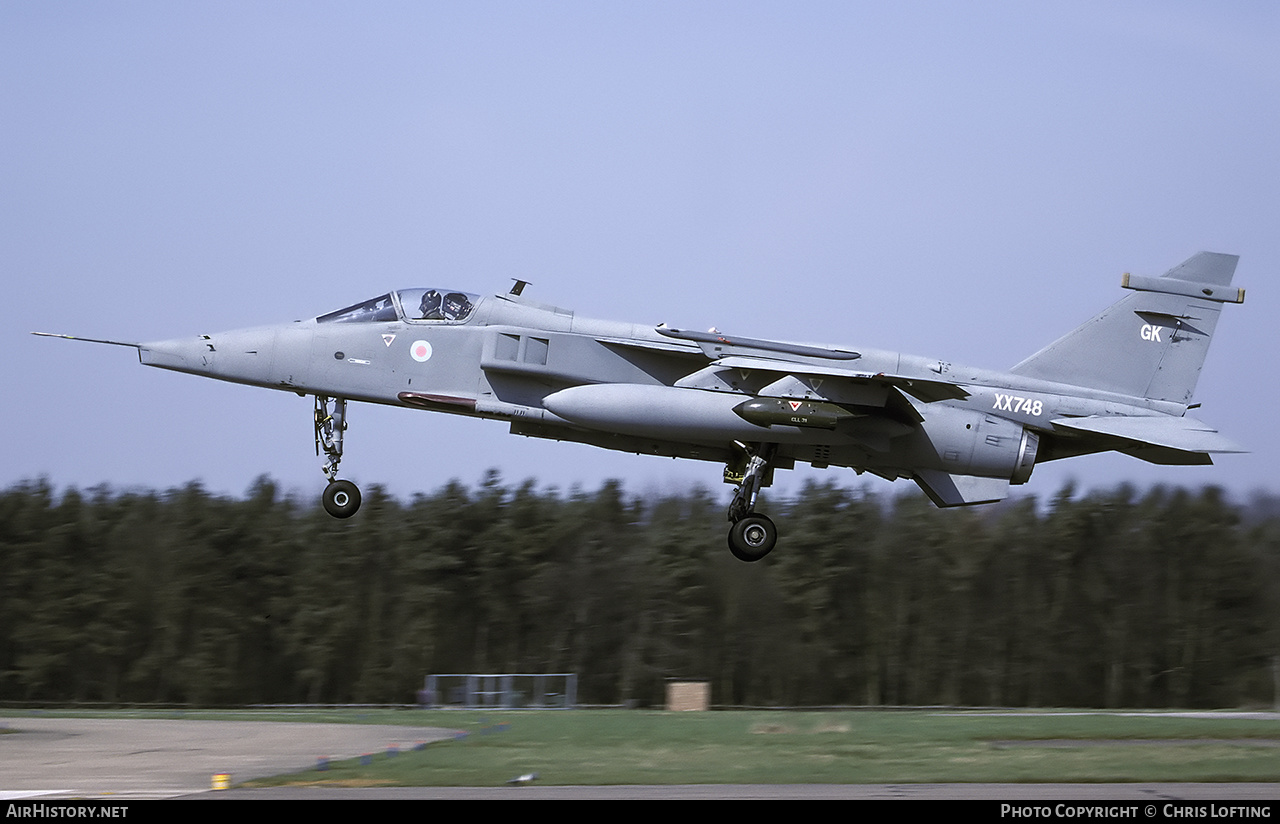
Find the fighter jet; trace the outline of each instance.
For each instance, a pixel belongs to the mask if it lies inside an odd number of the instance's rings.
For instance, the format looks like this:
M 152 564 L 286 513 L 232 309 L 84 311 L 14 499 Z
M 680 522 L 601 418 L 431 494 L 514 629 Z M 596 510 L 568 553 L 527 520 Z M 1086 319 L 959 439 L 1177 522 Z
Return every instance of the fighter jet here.
M 305 321 L 149 343 L 95 340 L 135 348 L 143 365 L 313 396 L 316 451 L 325 457 L 323 507 L 337 519 L 354 516 L 362 500 L 355 484 L 338 478 L 350 400 L 506 421 L 512 434 L 645 454 L 723 463 L 725 481 L 737 487 L 728 508 L 730 551 L 742 561 L 758 561 L 775 547 L 778 529 L 756 504 L 776 471 L 803 462 L 815 467 L 847 467 L 889 479 L 912 479 L 938 507 L 995 503 L 1029 480 L 1036 463 L 1113 450 L 1156 464 L 1210 464 L 1211 454 L 1243 451 L 1209 425 L 1186 415 L 1223 303 L 1243 303 L 1244 291 L 1230 286 L 1239 257 L 1202 251 L 1159 277 L 1124 275 L 1120 286 L 1130 291 L 1115 304 L 1005 372 L 886 351 L 742 337 L 731 334 L 591 319 L 525 298 L 523 280 L 506 293 L 487 296 L 437 287 L 397 290 Z

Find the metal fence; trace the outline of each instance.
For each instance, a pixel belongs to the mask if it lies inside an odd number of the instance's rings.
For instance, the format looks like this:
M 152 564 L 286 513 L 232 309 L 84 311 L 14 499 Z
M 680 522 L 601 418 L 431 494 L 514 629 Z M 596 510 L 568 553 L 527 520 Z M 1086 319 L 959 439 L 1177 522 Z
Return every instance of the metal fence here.
M 426 677 L 423 689 L 418 694 L 418 705 L 428 707 L 476 709 L 573 709 L 576 705 L 577 673 L 507 673 L 503 674 L 431 674 Z

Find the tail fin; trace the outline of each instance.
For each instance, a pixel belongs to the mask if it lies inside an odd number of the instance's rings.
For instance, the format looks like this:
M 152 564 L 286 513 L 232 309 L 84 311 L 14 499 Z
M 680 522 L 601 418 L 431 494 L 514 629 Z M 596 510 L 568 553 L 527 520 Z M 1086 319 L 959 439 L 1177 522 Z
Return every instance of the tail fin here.
M 1245 290 L 1229 288 L 1238 260 L 1236 255 L 1200 252 L 1158 278 L 1124 275 L 1122 287 L 1136 290 L 1082 325 L 1012 368 L 1015 374 L 1151 399 L 1186 403 L 1193 394 L 1223 303 L 1243 303 Z

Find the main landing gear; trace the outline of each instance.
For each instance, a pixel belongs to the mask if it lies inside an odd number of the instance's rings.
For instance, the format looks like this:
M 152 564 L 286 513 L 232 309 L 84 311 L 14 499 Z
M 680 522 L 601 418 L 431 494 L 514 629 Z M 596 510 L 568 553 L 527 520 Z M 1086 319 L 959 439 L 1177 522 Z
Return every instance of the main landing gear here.
M 734 557 L 746 562 L 758 561 L 767 555 L 775 546 L 778 535 L 775 525 L 768 517 L 754 511 L 760 489 L 768 483 L 769 463 L 777 449 L 775 444 L 763 444 L 754 450 L 738 443 L 746 454 L 745 468 L 739 476 L 726 467 L 726 480 L 741 479 L 728 511 L 728 518 L 732 525 L 728 535 L 728 546 Z
M 326 511 L 335 518 L 348 518 L 355 514 L 361 503 L 361 496 L 358 487 L 350 481 L 336 479 L 343 450 L 343 434 L 346 428 L 346 400 L 342 398 L 331 399 L 317 394 L 314 416 L 316 451 L 318 456 L 322 449 L 328 461 L 322 470 L 330 482 L 323 493 L 322 502 Z M 334 405 L 330 411 L 330 402 Z

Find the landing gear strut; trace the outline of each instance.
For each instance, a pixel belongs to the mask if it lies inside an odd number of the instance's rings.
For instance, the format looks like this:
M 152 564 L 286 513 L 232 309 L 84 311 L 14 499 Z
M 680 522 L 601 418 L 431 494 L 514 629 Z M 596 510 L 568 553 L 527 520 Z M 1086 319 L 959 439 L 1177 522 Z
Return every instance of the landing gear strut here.
M 760 489 L 767 484 L 769 463 L 776 451 L 776 444 L 764 444 L 753 450 L 739 443 L 746 454 L 745 468 L 740 477 L 740 484 L 729 507 L 728 518 L 732 524 L 728 537 L 728 546 L 734 557 L 746 562 L 758 561 L 767 555 L 775 546 L 778 535 L 777 530 L 771 519 L 754 511 Z M 736 479 L 730 469 L 726 469 L 726 479 Z
M 331 399 L 317 394 L 314 416 L 316 452 L 318 456 L 323 449 L 327 462 L 322 470 L 330 482 L 323 493 L 322 502 L 326 511 L 335 518 L 348 518 L 355 514 L 361 503 L 361 496 L 358 487 L 349 481 L 336 478 L 343 451 L 343 434 L 346 429 L 346 400 L 342 398 Z M 330 402 L 334 405 L 330 411 Z

